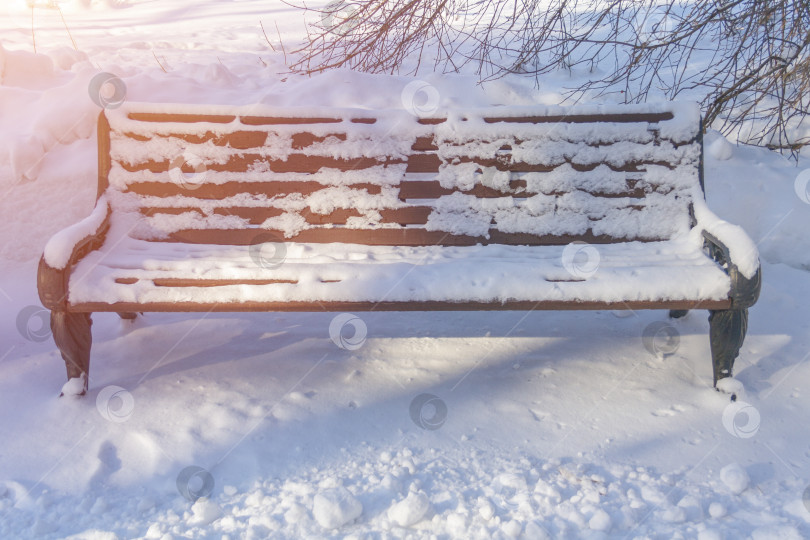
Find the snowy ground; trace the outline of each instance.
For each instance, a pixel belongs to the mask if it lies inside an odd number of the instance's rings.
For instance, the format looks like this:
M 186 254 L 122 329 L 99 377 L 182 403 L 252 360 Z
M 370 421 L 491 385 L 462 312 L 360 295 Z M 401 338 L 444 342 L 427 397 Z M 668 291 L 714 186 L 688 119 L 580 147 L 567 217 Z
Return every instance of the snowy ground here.
M 803 422 L 810 407 L 810 275 L 810 209 L 804 160 L 798 166 L 769 151 L 729 145 L 714 132 L 707 139 L 706 183 L 709 206 L 722 217 L 743 226 L 759 247 L 763 260 L 764 285 L 736 371 L 745 390 L 736 404 L 712 390 L 706 312 L 694 312 L 672 324 L 681 338 L 677 349 L 663 359 L 649 353 L 641 336 L 650 323 L 667 320 L 664 312 L 363 313 L 358 324 L 368 332 L 357 348 L 333 343 L 328 330 L 335 314 L 149 314 L 131 323 L 106 314 L 95 315 L 91 391 L 83 400 L 56 399 L 65 368 L 41 323 L 35 281 L 37 259 L 50 235 L 90 213 L 95 195 L 95 106 L 87 87 L 99 70 L 116 74 L 126 82 L 127 100 L 249 104 L 333 104 L 364 107 L 402 107 L 401 90 L 410 80 L 335 72 L 308 80 L 286 74 L 280 40 L 288 51 L 304 31 L 302 15 L 283 4 L 263 1 L 78 1 L 61 3 L 70 37 L 57 10 L 35 7 L 36 57 L 24 0 L 9 0 L 0 11 L 0 279 L 0 538 L 94 538 L 439 537 L 784 539 L 810 537 L 810 438 Z M 556 103 L 570 75 L 550 77 L 539 89 L 517 78 L 478 87 L 471 76 L 424 75 L 437 90 L 441 105 Z

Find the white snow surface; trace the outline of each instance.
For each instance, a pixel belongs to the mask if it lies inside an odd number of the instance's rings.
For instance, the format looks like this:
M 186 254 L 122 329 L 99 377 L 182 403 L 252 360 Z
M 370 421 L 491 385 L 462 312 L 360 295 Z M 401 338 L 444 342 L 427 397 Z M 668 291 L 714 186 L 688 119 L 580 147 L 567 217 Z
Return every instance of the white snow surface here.
M 148 242 L 112 233 L 106 244 L 114 247 L 93 252 L 80 262 L 70 277 L 70 304 L 129 302 L 147 303 L 180 302 L 224 303 L 229 302 L 406 301 L 501 302 L 508 300 L 541 300 L 621 302 L 663 300 L 722 300 L 728 297 L 729 277 L 700 250 L 700 242 L 694 238 L 663 242 L 609 244 L 595 246 L 594 271 L 587 271 L 589 261 L 567 260 L 565 246 L 523 246 L 421 247 L 286 243 L 284 259 L 269 268 L 257 262 L 251 246 L 237 247 Z M 178 277 L 189 279 L 281 280 L 285 282 L 259 285 L 244 284 L 213 287 L 184 287 L 156 286 L 151 280 Z M 116 281 L 138 279 L 136 283 Z
M 721 469 L 720 474 L 721 480 L 731 492 L 736 495 L 740 494 L 748 488 L 750 480 L 748 473 L 738 463 L 731 463 Z
M 319 493 L 314 496 L 312 512 L 315 519 L 322 528 L 329 529 L 337 529 L 360 517 L 363 509 L 362 504 L 345 487 L 339 487 L 325 490 Z
M 748 335 L 734 374 L 745 389 L 745 404 L 713 390 L 706 313 L 698 310 L 672 322 L 661 312 L 362 313 L 342 317 L 344 331 L 330 337 L 331 313 L 249 313 L 147 314 L 131 322 L 96 313 L 88 396 L 57 398 L 65 376 L 64 365 L 48 334 L 47 313 L 38 308 L 35 277 L 38 260 L 52 235 L 94 214 L 97 163 L 94 128 L 99 107 L 88 98 L 88 84 L 99 71 L 114 73 L 125 81 L 127 101 L 286 108 L 407 109 L 402 91 L 412 79 L 338 70 L 307 78 L 288 74 L 283 61 L 305 32 L 300 14 L 285 4 L 262 1 L 180 0 L 63 1 L 59 11 L 38 0 L 33 9 L 37 53 L 32 52 L 31 9 L 24 0 L 9 0 L 0 10 L 0 243 L 0 538 L 430 538 L 701 538 L 800 539 L 810 537 L 810 513 L 803 499 L 810 480 L 810 436 L 803 427 L 810 404 L 810 282 L 810 205 L 797 185 L 807 158 L 797 166 L 771 151 L 741 146 L 706 152 L 705 191 L 711 212 L 744 230 L 759 251 L 763 266 L 763 296 L 750 312 Z M 419 77 L 439 94 L 435 117 L 458 108 L 558 106 L 567 88 L 592 74 L 577 68 L 543 77 L 538 86 L 517 74 L 478 86 L 471 72 L 444 76 L 423 70 Z M 316 496 L 345 488 L 362 507 L 362 513 L 334 529 L 325 528 L 314 513 Z M 680 339 L 665 355 L 651 353 L 647 329 L 655 322 L 672 326 Z M 191 465 L 210 473 L 211 492 L 194 501 L 183 494 L 210 484 L 177 487 L 178 476 Z M 735 236 L 737 231 L 702 216 L 711 234 Z M 415 524 L 393 519 L 423 507 L 425 497 L 430 506 Z M 739 260 L 756 261 L 744 246 Z M 121 255 L 138 242 L 111 250 Z M 591 106 L 613 107 L 604 97 Z M 707 133 L 707 150 L 719 136 Z
M 98 233 L 110 211 L 106 196 L 102 194 L 98 199 L 95 207 L 88 217 L 79 222 L 56 233 L 45 246 L 43 254 L 46 263 L 53 268 L 62 269 L 67 266 L 73 253 L 75 247 L 83 240 Z

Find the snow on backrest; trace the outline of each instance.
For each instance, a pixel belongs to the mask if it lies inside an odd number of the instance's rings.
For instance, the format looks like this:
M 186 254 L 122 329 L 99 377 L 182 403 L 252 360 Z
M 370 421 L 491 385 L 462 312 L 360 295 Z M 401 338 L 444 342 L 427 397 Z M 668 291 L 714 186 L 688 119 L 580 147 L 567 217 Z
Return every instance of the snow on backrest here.
M 687 232 L 691 226 L 690 194 L 699 183 L 701 149 L 698 107 L 668 103 L 660 105 L 562 108 L 558 107 L 495 108 L 457 111 L 422 119 L 403 111 L 374 111 L 350 109 L 296 109 L 130 104 L 105 113 L 109 126 L 109 140 L 100 128 L 100 149 L 109 145 L 109 172 L 101 177 L 115 211 L 137 211 L 143 216 L 133 234 L 143 238 L 196 242 L 248 243 L 257 233 L 266 232 L 297 241 L 419 245 L 492 243 L 563 244 L 576 240 L 599 242 L 664 240 Z

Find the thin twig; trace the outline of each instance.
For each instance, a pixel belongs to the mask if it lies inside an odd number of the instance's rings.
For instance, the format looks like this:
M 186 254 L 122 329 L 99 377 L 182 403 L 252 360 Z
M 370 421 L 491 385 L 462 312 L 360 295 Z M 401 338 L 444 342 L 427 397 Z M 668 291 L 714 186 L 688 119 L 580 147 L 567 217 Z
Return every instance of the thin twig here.
M 268 44 L 271 48 L 274 52 L 276 50 L 270 41 L 266 33 L 261 20 L 260 21 L 260 25 L 265 38 Z
M 155 59 L 164 73 L 168 73 L 166 69 L 163 65 L 158 58 L 156 54 L 153 49 L 153 55 Z
M 31 4 L 31 28 L 32 38 L 34 53 L 36 54 L 37 50 L 36 49 L 36 44 L 34 26 L 34 6 L 35 5 Z
M 283 53 L 285 66 L 288 65 L 285 48 L 284 47 L 279 28 L 278 27 L 277 21 L 274 21 L 279 39 L 281 49 Z
M 65 28 L 71 41 L 73 45 L 75 50 L 77 51 L 79 50 L 74 39 L 73 38 L 71 33 L 69 29 L 64 16 L 58 3 L 57 2 L 56 7 L 59 13 Z

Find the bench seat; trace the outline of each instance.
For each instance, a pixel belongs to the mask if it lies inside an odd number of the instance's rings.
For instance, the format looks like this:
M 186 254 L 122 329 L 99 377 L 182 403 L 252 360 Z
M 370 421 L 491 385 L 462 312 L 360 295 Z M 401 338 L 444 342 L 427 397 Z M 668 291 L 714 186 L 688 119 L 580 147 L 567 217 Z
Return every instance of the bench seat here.
M 405 303 L 414 302 L 487 303 L 517 306 L 516 302 L 527 301 L 541 309 L 545 303 L 559 310 L 561 303 L 576 303 L 570 308 L 582 310 L 582 302 L 601 307 L 613 303 L 666 303 L 672 309 L 729 307 L 730 277 L 704 252 L 699 238 L 686 238 L 660 242 L 633 242 L 595 246 L 599 259 L 594 272 L 577 278 L 562 265 L 564 246 L 373 246 L 335 243 L 331 244 L 287 243 L 284 261 L 275 268 L 258 267 L 248 246 L 155 243 L 127 238 L 87 255 L 73 271 L 69 285 L 69 304 L 76 310 L 96 311 L 123 310 L 146 311 L 185 304 L 192 311 L 209 311 L 214 303 L 222 310 L 240 309 L 261 310 L 282 303 L 322 304 L 335 303 Z

